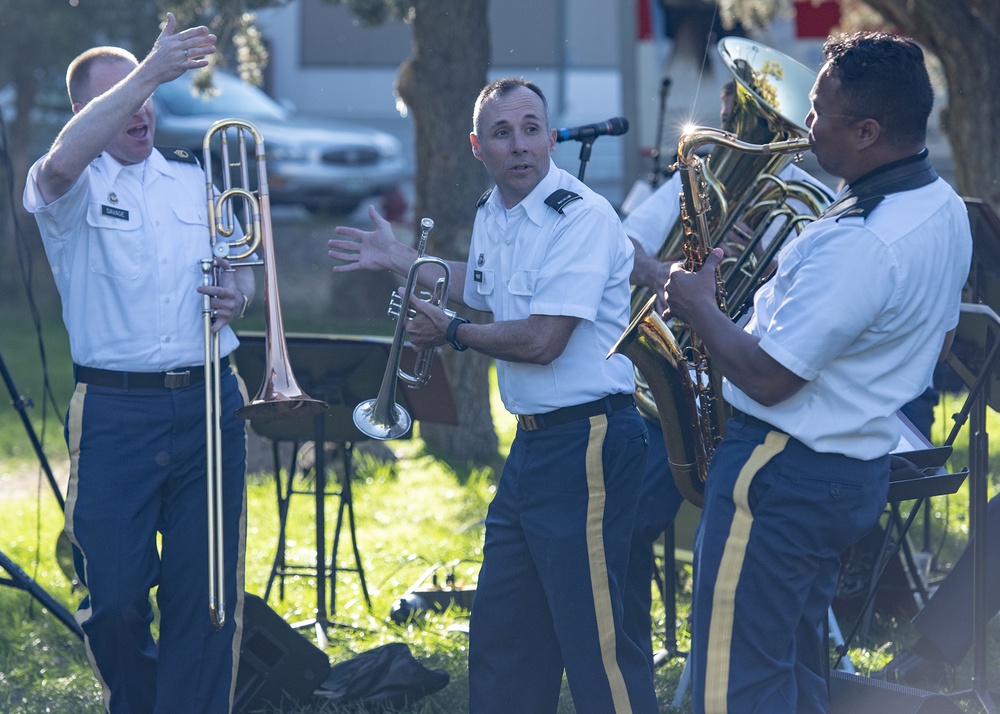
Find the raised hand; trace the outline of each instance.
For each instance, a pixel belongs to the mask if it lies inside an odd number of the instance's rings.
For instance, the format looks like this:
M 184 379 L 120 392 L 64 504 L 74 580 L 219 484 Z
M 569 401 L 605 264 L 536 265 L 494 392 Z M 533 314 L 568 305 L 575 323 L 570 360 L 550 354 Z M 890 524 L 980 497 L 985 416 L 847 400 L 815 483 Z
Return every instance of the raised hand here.
M 395 237 L 390 223 L 379 214 L 373 206 L 369 206 L 368 213 L 374 225 L 374 230 L 366 231 L 348 226 L 337 226 L 334 233 L 346 237 L 346 239 L 333 238 L 328 241 L 329 250 L 328 254 L 331 259 L 342 262 L 333 267 L 333 272 L 348 272 L 358 270 L 400 270 L 393 262 L 393 253 L 403 247 Z
M 161 82 L 169 81 L 178 77 L 187 70 L 204 67 L 209 63 L 207 57 L 216 52 L 216 37 L 206 26 L 198 26 L 175 33 L 176 19 L 172 13 L 168 12 L 159 36 L 143 63 L 154 67 L 161 76 Z

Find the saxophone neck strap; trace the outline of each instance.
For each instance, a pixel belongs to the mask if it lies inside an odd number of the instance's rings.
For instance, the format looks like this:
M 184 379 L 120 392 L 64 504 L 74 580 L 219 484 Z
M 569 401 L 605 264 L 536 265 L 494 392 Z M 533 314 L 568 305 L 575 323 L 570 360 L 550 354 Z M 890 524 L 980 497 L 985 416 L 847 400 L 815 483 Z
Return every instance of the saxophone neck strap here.
M 869 215 L 887 195 L 921 188 L 933 182 L 939 177 L 929 160 L 927 150 L 923 149 L 919 154 L 880 167 L 853 182 L 824 212 L 821 217 L 824 218 L 836 216 L 836 220 L 850 216 L 859 216 L 863 219 Z

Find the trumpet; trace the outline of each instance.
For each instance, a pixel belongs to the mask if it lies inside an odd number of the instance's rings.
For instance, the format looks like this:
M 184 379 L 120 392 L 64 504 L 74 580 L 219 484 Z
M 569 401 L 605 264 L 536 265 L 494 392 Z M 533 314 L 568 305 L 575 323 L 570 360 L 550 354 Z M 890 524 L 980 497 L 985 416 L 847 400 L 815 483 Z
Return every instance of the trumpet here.
M 204 285 L 219 285 L 220 258 L 229 261 L 231 268 L 264 265 L 264 292 L 267 352 L 264 382 L 255 398 L 235 413 L 238 418 L 269 420 L 313 415 L 325 409 L 326 403 L 311 398 L 299 388 L 290 367 L 282 324 L 277 288 L 263 137 L 252 123 L 228 118 L 214 123 L 203 138 L 203 164 L 205 172 L 211 256 L 200 261 Z M 214 628 L 221 629 L 225 623 L 224 557 L 220 341 L 211 328 L 214 318 L 209 296 L 204 294 L 203 299 L 208 527 L 209 611 Z M 216 136 L 220 145 L 223 189 L 218 193 L 213 182 L 213 141 Z M 240 202 L 247 217 L 247 229 L 241 238 L 230 241 L 236 232 L 234 201 Z M 247 134 L 254 140 L 257 190 L 252 190 L 247 151 Z M 230 133 L 235 133 L 237 157 L 230 160 Z M 239 185 L 233 186 L 232 174 L 238 170 Z M 259 248 L 263 260 L 251 259 Z
M 393 292 L 387 315 L 396 321 L 390 352 L 378 395 L 357 405 L 353 413 L 353 420 L 358 429 L 370 437 L 381 440 L 399 438 L 409 430 L 412 423 L 410 415 L 396 400 L 397 379 L 403 381 L 409 388 L 422 388 L 430 379 L 434 348 L 418 351 L 413 375 L 406 373 L 399 367 L 405 333 L 405 322 L 415 314 L 410 304 L 418 284 L 418 274 L 424 266 L 437 265 L 445 272 L 437 281 L 429 296 L 418 298 L 441 308 L 446 302 L 450 285 L 450 266 L 440 258 L 424 255 L 428 234 L 435 224 L 431 218 L 426 217 L 421 220 L 421 233 L 417 249 L 417 258 L 409 269 L 403 295 Z M 454 311 L 445 309 L 446 314 L 453 317 Z

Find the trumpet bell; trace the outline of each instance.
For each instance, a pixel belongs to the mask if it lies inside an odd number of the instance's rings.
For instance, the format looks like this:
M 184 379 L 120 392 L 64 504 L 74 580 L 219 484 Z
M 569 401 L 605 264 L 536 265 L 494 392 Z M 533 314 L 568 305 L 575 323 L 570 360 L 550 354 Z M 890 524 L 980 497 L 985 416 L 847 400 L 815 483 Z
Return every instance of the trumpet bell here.
M 378 414 L 382 406 L 376 397 L 359 403 L 353 411 L 353 420 L 357 428 L 371 438 L 382 440 L 396 439 L 407 433 L 412 423 L 409 413 L 397 403 L 392 404 L 390 414 Z

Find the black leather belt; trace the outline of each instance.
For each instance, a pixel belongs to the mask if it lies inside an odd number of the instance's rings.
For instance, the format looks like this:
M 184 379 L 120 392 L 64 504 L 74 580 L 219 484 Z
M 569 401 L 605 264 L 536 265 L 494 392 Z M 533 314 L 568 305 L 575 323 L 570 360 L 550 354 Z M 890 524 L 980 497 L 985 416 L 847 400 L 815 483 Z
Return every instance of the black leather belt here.
M 784 430 L 779 429 L 773 425 L 754 416 L 748 414 L 737 409 L 733 408 L 731 418 L 741 423 L 754 426 L 771 431 L 775 431 L 785 433 Z
M 196 366 L 156 373 L 115 371 L 81 366 L 74 364 L 75 381 L 97 386 L 126 389 L 156 388 L 173 389 L 186 387 L 204 382 L 204 366 Z M 220 360 L 220 372 L 230 365 L 228 356 Z
M 552 427 L 602 414 L 608 414 L 632 406 L 634 402 L 632 394 L 616 393 L 591 402 L 558 409 L 544 414 L 528 415 L 516 415 L 517 422 L 522 429 L 529 431 Z

